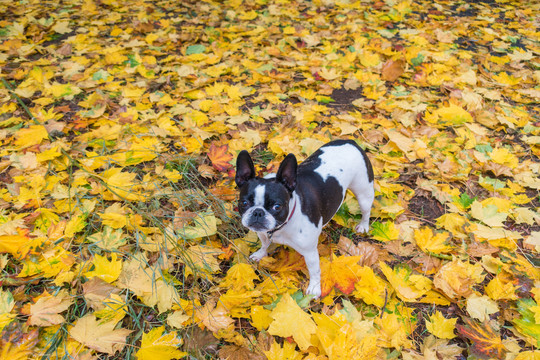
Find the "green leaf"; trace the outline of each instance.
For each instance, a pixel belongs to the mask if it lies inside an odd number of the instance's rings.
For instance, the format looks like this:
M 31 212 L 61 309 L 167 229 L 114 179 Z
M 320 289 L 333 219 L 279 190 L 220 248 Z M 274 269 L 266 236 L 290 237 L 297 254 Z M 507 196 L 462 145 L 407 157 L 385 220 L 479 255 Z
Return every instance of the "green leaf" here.
M 423 63 L 424 59 L 425 58 L 423 54 L 418 54 L 416 58 L 411 59 L 411 63 L 415 66 L 418 66 Z
M 535 317 L 533 312 L 531 308 L 536 305 L 535 301 L 531 299 L 522 299 L 517 302 L 518 311 L 522 317 L 513 321 L 515 325 L 517 330 L 521 333 L 531 337 L 536 340 L 536 346 L 540 348 L 540 324 L 535 323 Z
M 206 51 L 206 47 L 204 45 L 198 44 L 196 45 L 192 45 L 187 47 L 186 51 L 186 55 L 199 54 L 203 53 Z
M 453 202 L 459 205 L 465 209 L 468 209 L 471 205 L 477 198 L 478 197 L 471 198 L 468 194 L 464 193 L 459 196 L 460 197 L 454 196 L 452 198 Z

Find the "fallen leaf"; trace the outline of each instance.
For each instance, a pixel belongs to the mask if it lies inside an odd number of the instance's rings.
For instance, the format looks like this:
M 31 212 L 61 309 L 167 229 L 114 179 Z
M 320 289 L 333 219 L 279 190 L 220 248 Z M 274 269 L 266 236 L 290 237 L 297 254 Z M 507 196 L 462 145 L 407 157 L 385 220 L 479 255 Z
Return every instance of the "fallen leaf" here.
M 164 325 L 159 327 L 153 328 L 148 332 L 142 335 L 142 338 L 140 348 L 135 355 L 139 360 L 149 360 L 162 359 L 166 360 L 177 359 L 185 357 L 188 353 L 178 350 L 178 347 L 182 345 L 182 341 L 175 332 L 165 333 L 165 329 Z
M 316 326 L 311 317 L 301 309 L 289 294 L 284 294 L 280 301 L 276 306 L 270 315 L 274 320 L 268 329 L 268 333 L 286 338 L 291 336 L 302 350 L 306 350 L 311 344 L 310 337 L 316 330 Z
M 116 322 L 98 322 L 94 314 L 87 314 L 77 320 L 72 328 L 68 332 L 71 337 L 80 343 L 94 350 L 112 355 L 118 351 L 121 351 L 126 345 L 126 337 L 133 331 L 122 328 L 116 329 L 115 330 Z
M 454 331 L 457 318 L 448 319 L 444 318 L 440 311 L 436 311 L 435 313 L 430 316 L 429 321 L 426 320 L 426 327 L 429 332 L 439 338 L 444 339 L 451 339 L 455 337 Z
M 233 159 L 233 155 L 228 153 L 228 145 L 217 146 L 214 144 L 212 144 L 208 152 L 208 156 L 214 168 L 219 171 L 223 172 L 232 167 L 232 166 L 229 162 Z
M 465 325 L 456 324 L 456 328 L 461 336 L 471 340 L 471 348 L 472 353 L 483 359 L 496 358 L 503 358 L 507 351 L 499 335 L 487 322 L 481 323 L 465 318 L 463 318 Z
M 404 67 L 405 63 L 401 60 L 394 61 L 392 60 L 388 60 L 382 67 L 382 79 L 387 81 L 391 81 L 392 82 L 398 79 L 403 73 L 405 68 Z

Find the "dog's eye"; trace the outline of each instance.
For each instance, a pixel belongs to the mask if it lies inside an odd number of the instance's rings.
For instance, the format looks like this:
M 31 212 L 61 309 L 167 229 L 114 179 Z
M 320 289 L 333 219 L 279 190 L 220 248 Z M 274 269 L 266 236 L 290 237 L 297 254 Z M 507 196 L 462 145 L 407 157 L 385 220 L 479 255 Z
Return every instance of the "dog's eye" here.
M 246 200 L 242 200 L 244 201 L 241 201 L 241 205 L 246 206 L 250 205 L 248 204 L 250 203 Z
M 274 204 L 272 208 L 273 208 L 274 211 L 278 211 L 281 210 L 282 206 L 279 204 Z

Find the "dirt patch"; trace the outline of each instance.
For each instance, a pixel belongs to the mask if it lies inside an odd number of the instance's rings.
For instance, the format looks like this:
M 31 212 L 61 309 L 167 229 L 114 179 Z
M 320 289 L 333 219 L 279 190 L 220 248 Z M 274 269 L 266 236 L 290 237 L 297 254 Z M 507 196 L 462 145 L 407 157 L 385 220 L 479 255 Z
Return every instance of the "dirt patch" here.
M 441 203 L 434 198 L 422 195 L 415 195 L 410 201 L 408 207 L 409 211 L 418 216 L 421 220 L 425 220 L 429 222 L 434 222 L 436 219 L 444 214 L 444 209 Z
M 355 108 L 352 104 L 353 101 L 363 97 L 362 92 L 362 87 L 355 90 L 349 89 L 341 88 L 339 89 L 335 89 L 330 96 L 335 102 L 329 104 L 329 106 L 343 108 L 341 109 L 345 110 L 349 108 Z

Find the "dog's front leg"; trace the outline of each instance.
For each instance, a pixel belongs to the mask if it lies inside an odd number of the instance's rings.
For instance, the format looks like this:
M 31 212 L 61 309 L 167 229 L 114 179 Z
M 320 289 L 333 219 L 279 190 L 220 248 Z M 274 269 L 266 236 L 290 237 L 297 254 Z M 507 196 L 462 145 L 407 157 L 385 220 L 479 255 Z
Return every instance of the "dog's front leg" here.
M 306 295 L 313 295 L 318 299 L 321 295 L 321 274 L 319 254 L 316 246 L 315 248 L 308 252 L 303 254 L 309 273 L 310 279 L 308 287 L 306 291 Z
M 304 258 L 309 274 L 310 281 L 308 287 L 306 291 L 306 295 L 314 295 L 315 298 L 319 298 L 321 294 L 321 272 L 319 255 L 316 242 L 313 247 L 306 249 L 296 249 Z
M 261 248 L 257 251 L 250 255 L 250 259 L 254 261 L 258 262 L 267 255 L 267 250 L 271 243 L 271 241 L 268 237 L 267 233 L 265 232 L 258 232 L 257 234 L 261 242 Z

